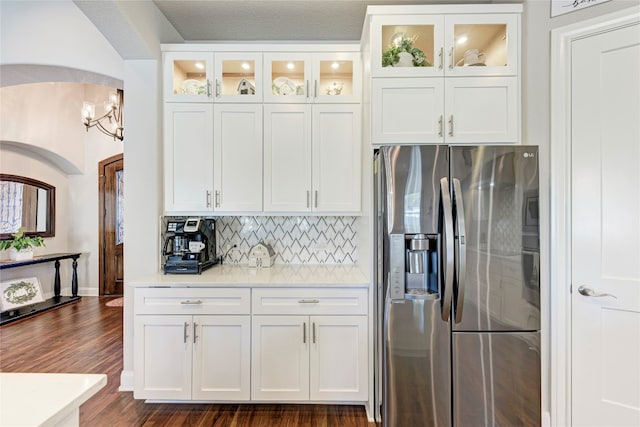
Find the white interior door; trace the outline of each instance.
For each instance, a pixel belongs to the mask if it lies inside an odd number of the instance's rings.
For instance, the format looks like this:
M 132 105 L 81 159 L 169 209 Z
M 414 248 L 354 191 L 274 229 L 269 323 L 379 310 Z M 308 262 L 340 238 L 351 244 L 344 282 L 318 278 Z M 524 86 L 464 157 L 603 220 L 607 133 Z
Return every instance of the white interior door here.
M 572 113 L 571 117 L 572 155 L 572 318 L 572 423 L 576 426 L 640 426 L 640 96 L 640 24 L 619 29 L 576 40 L 572 44 Z

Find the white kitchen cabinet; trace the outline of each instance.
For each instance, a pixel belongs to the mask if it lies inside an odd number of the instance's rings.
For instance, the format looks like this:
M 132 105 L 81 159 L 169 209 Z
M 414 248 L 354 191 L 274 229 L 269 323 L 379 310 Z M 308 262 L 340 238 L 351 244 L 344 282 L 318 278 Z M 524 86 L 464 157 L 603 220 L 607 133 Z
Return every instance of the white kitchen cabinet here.
M 165 130 L 165 214 L 203 214 L 237 212 L 262 212 L 262 104 L 218 104 L 214 105 L 203 103 L 165 103 Z
M 309 105 L 286 104 L 288 105 L 264 105 L 264 212 L 358 212 L 360 208 L 360 172 L 361 116 L 360 105 L 345 104 Z
M 399 143 L 517 143 L 519 139 L 519 96 L 516 77 L 467 77 L 463 78 L 373 78 L 372 91 L 372 140 L 373 144 Z
M 164 69 L 163 73 L 164 79 L 164 102 L 234 102 L 249 103 L 262 101 L 262 54 L 253 52 L 185 52 L 163 52 Z
M 214 79 L 214 56 L 212 52 L 163 52 L 163 68 L 164 102 L 213 102 L 212 84 Z
M 262 105 L 254 104 L 216 104 L 214 110 L 213 166 L 214 180 L 213 210 L 218 213 L 231 212 L 262 212 L 262 158 L 263 152 Z
M 368 359 L 366 307 L 367 290 L 335 289 L 272 289 L 254 289 L 252 296 L 252 394 L 252 400 L 306 401 L 366 401 L 368 392 Z
M 459 13 L 466 10 L 453 6 L 436 8 L 418 7 L 407 7 L 404 12 L 413 10 L 412 14 L 398 14 L 402 8 L 389 8 L 389 14 L 371 16 L 371 39 L 372 57 L 371 72 L 373 77 L 418 77 L 441 76 L 496 76 L 517 75 L 518 69 L 519 23 L 520 17 L 519 13 L 491 13 L 491 10 L 505 9 L 516 11 L 511 5 L 494 7 L 477 7 L 477 13 Z M 406 51 L 405 46 L 417 49 L 410 53 Z M 417 66 L 418 63 L 428 64 L 425 66 Z M 394 59 L 392 53 L 398 55 Z
M 202 212 L 211 212 L 213 206 L 212 202 L 214 177 L 213 170 L 213 105 L 204 103 L 165 103 L 164 116 L 164 168 L 165 212 L 193 211 Z
M 274 103 L 361 103 L 361 64 L 359 52 L 338 52 L 316 53 L 289 52 L 291 53 L 264 53 L 265 80 L 263 102 Z
M 215 55 L 215 81 L 214 86 L 215 102 L 234 102 L 245 103 L 262 102 L 263 89 L 262 88 L 263 81 L 262 76 L 262 54 L 251 52 L 217 52 Z
M 134 297 L 134 332 L 137 344 L 134 348 L 134 398 L 166 400 L 233 400 L 242 401 L 250 399 L 250 326 L 249 290 L 157 288 L 137 288 Z

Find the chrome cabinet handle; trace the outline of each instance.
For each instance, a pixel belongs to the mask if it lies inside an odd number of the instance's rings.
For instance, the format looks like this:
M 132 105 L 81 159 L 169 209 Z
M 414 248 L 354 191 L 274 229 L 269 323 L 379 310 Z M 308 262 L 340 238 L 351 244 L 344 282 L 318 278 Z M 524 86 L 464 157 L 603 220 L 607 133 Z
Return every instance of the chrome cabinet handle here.
M 440 115 L 438 122 L 439 127 L 439 131 L 438 134 L 441 138 L 443 135 L 443 115 Z
M 303 344 L 306 344 L 306 322 L 303 322 Z
M 316 344 L 316 325 L 314 321 L 312 324 L 312 343 Z
M 220 91 L 221 93 L 220 86 L 220 82 L 217 78 L 216 80 L 215 93 L 216 97 L 220 97 Z
M 306 80 L 306 92 L 305 94 L 308 99 L 310 97 L 309 84 L 309 80 Z
M 438 69 L 441 70 L 443 69 L 444 61 L 443 54 L 444 56 L 444 49 L 445 48 L 441 47 L 439 53 L 439 65 Z
M 184 300 L 186 301 L 181 301 L 181 304 L 186 305 L 199 305 L 203 303 L 202 300 L 194 300 L 196 301 L 188 300 Z
M 189 337 L 188 333 L 188 329 L 189 323 L 188 322 L 184 322 L 183 340 L 186 345 L 187 341 L 188 336 Z
M 206 81 L 206 91 L 207 97 L 211 98 L 211 82 L 208 78 Z
M 197 324 L 198 323 L 194 322 L 193 327 L 193 343 L 195 344 L 197 340 L 198 336 L 197 335 Z
M 615 299 L 617 299 L 618 298 L 614 295 L 609 293 L 599 293 L 588 287 L 583 285 L 582 285 L 578 287 L 578 291 L 581 295 L 589 297 L 611 297 Z
M 314 80 L 314 98 L 317 98 L 317 93 L 318 81 L 316 80 Z
M 211 195 L 212 195 L 211 191 L 207 190 L 206 193 L 206 207 L 211 207 Z
M 317 208 L 318 208 L 318 190 L 315 190 L 315 200 L 314 207 Z
M 298 303 L 305 304 L 316 304 L 320 302 L 318 299 L 301 299 L 303 300 L 299 300 Z
M 449 54 L 450 63 L 449 65 L 449 69 L 452 70 L 454 69 L 454 47 L 451 47 Z
M 220 192 L 221 191 L 217 190 L 215 192 L 215 207 L 220 207 Z
M 308 189 L 306 192 L 306 207 L 309 208 L 310 208 L 310 192 Z
M 454 122 L 453 115 L 451 115 L 448 121 L 449 125 L 449 136 L 454 136 Z

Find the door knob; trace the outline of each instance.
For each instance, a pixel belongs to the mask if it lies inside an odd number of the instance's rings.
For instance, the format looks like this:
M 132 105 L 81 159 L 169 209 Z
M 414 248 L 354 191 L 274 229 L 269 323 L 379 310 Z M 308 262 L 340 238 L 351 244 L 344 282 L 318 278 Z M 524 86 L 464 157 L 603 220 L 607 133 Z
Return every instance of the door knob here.
M 581 295 L 589 297 L 612 297 L 616 299 L 618 298 L 614 295 L 609 293 L 599 293 L 588 287 L 583 285 L 579 286 L 578 291 Z

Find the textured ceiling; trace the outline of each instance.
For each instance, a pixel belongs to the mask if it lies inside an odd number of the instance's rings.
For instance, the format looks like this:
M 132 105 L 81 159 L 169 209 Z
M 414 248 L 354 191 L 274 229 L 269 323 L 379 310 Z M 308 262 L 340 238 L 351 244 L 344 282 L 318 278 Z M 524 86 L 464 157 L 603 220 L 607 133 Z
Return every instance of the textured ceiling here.
M 367 5 L 402 4 L 483 3 L 518 3 L 522 0 L 489 1 L 485 0 L 444 1 L 422 0 L 411 1 L 319 0 L 300 0 L 294 1 L 274 0 L 152 0 L 185 41 L 355 41 L 360 40 Z

